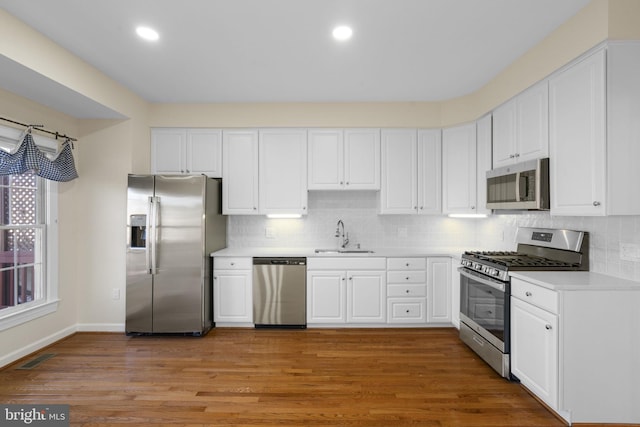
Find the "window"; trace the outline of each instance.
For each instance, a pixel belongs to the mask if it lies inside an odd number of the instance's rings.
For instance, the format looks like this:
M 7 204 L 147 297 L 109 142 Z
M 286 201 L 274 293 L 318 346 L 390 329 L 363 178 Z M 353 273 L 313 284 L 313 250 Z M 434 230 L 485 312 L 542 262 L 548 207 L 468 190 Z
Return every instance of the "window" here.
M 57 185 L 30 172 L 0 177 L 0 330 L 8 328 L 56 310 L 57 306 L 57 258 L 54 250 L 50 250 L 57 241 L 55 213 Z

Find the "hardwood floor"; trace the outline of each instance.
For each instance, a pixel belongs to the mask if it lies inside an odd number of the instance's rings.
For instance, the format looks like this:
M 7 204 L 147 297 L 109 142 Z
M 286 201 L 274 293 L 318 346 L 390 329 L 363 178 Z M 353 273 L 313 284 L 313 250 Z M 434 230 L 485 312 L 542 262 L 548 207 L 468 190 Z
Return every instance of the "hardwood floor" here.
M 71 426 L 121 425 L 226 426 L 422 426 L 430 427 L 477 426 L 564 426 L 520 386 L 500 378 L 458 339 L 456 329 L 324 329 L 286 330 L 217 328 L 202 338 L 166 336 L 156 337 L 127 337 L 123 334 L 78 333 L 0 371 L 0 401 L 4 403 L 51 404 L 70 404 Z M 47 353 L 56 355 L 30 370 L 15 369 L 38 355 Z

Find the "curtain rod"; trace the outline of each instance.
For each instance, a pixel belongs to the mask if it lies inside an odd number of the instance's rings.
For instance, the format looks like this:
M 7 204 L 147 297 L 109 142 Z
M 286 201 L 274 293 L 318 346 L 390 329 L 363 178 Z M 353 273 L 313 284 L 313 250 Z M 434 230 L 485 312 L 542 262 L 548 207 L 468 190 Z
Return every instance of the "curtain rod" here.
M 9 119 L 0 116 L 0 120 L 1 120 L 29 128 L 45 133 L 55 136 L 56 140 L 59 138 L 63 139 L 66 141 L 70 141 L 74 142 L 78 140 L 77 139 L 70 137 L 65 134 L 61 134 L 57 132 L 53 132 L 42 128 L 44 125 L 32 125 L 26 124 Z

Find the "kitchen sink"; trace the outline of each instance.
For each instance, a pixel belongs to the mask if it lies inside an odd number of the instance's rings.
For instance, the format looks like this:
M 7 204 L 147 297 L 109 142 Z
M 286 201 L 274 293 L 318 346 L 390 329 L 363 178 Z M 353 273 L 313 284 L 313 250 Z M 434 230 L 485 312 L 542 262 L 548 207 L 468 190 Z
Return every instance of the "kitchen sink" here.
M 320 254 L 358 254 L 373 253 L 375 252 L 370 250 L 356 249 L 317 249 L 316 248 L 315 253 Z

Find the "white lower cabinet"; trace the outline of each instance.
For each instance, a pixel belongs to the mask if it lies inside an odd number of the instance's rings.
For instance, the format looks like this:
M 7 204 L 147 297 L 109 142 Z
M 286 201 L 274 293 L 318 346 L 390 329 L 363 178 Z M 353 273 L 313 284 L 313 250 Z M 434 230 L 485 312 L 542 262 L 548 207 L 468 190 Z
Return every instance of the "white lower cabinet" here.
M 252 326 L 253 322 L 252 279 L 252 258 L 248 257 L 217 257 L 214 258 L 213 287 L 214 322 L 219 326 Z
M 511 303 L 511 324 L 512 330 L 511 353 L 511 372 L 538 397 L 554 410 L 558 410 L 558 333 L 557 329 L 558 321 L 557 315 L 539 308 L 512 296 Z
M 392 324 L 425 324 L 427 320 L 427 291 L 426 286 L 427 274 L 426 270 L 427 266 L 425 258 L 418 257 L 414 258 L 387 258 L 387 310 L 388 314 L 387 323 Z
M 450 324 L 452 320 L 452 300 L 451 259 L 448 257 L 429 257 L 427 260 L 427 323 L 433 323 Z
M 511 281 L 511 372 L 533 393 L 569 423 L 640 424 L 640 407 L 637 403 L 640 396 L 640 351 L 638 345 L 640 334 L 640 325 L 637 309 L 640 305 L 640 288 L 636 283 L 587 272 L 563 272 L 551 277 L 571 284 L 556 291 L 514 276 Z
M 376 324 L 386 322 L 386 292 L 385 259 L 364 257 L 354 258 L 345 257 L 335 258 L 308 258 L 307 265 L 307 324 L 313 326 L 313 324 L 331 324 L 337 326 L 351 324 Z

